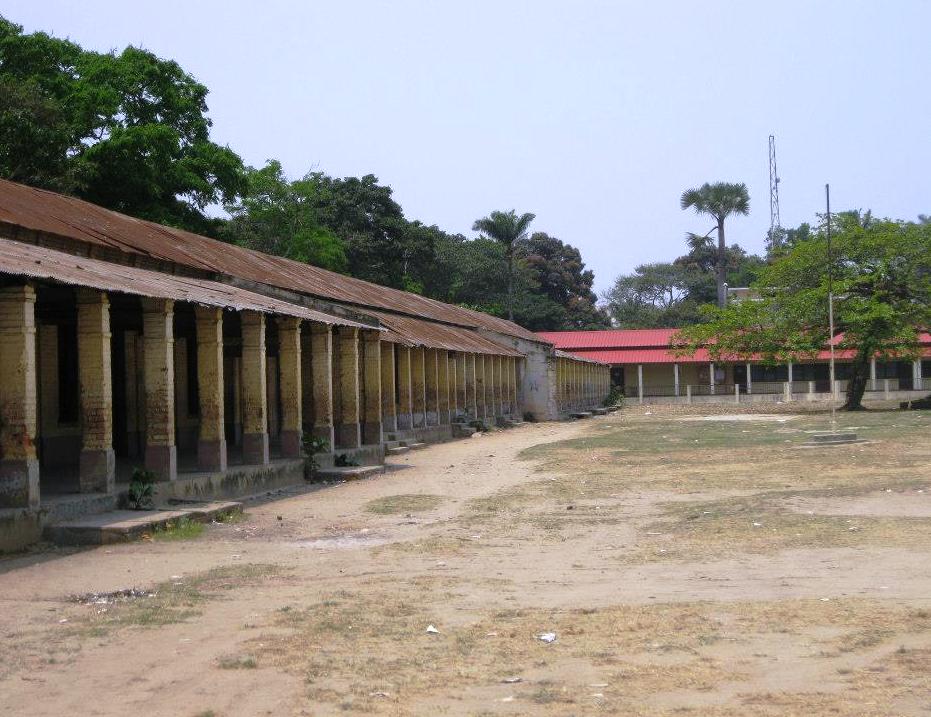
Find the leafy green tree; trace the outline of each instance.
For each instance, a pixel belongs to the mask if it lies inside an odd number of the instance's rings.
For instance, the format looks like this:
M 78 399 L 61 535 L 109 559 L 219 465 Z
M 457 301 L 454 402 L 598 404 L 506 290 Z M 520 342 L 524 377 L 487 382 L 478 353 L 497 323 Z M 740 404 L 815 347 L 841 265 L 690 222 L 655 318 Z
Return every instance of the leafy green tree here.
M 281 256 L 339 272 L 345 272 L 349 266 L 344 242 L 319 222 L 315 203 L 316 184 L 305 180 L 289 181 L 283 172 L 280 162 L 273 160 L 260 169 L 249 168 L 246 173 L 248 184 L 241 201 L 226 207 L 231 217 L 221 235 L 225 240 L 270 254 Z
M 677 263 L 653 263 L 637 266 L 633 274 L 620 276 L 605 296 L 608 303 L 607 309 L 616 327 L 629 328 L 677 327 L 696 322 L 699 318 L 697 302 L 691 299 L 690 289 L 698 283 L 691 270 Z
M 833 277 L 835 323 L 841 338 L 836 348 L 853 350 L 845 407 L 848 411 L 861 408 L 871 359 L 903 359 L 918 356 L 920 332 L 931 324 L 931 225 L 872 219 L 851 212 L 835 216 L 831 225 L 835 230 L 830 262 L 826 234 L 822 228 L 765 267 L 753 287 L 760 298 L 709 310 L 706 323 L 682 329 L 677 340 L 684 354 L 705 346 L 715 359 L 743 360 L 755 355 L 773 363 L 814 357 L 827 346 L 830 338 L 827 312 L 829 277 Z
M 535 232 L 527 239 L 516 243 L 515 252 L 521 265 L 531 276 L 531 282 L 536 285 L 535 295 L 546 297 L 564 311 L 557 323 L 551 323 L 539 329 L 560 330 L 605 328 L 609 326 L 606 314 L 596 307 L 597 297 L 593 291 L 594 273 L 586 268 L 580 252 L 577 248 L 543 232 Z M 519 322 L 530 328 L 536 328 L 520 321 L 520 312 L 515 312 Z
M 212 231 L 216 224 L 203 213 L 207 205 L 232 201 L 245 187 L 242 161 L 232 150 L 210 141 L 206 101 L 207 90 L 176 63 L 131 46 L 118 54 L 85 51 L 76 44 L 40 33 L 23 34 L 22 28 L 0 17 L 0 175 L 16 181 L 75 194 L 89 201 L 139 217 L 204 232 Z
M 749 195 L 746 185 L 742 183 L 733 183 L 720 182 L 713 184 L 705 183 L 701 187 L 689 189 L 682 193 L 680 202 L 682 210 L 692 208 L 699 214 L 711 216 L 716 222 L 718 245 L 716 270 L 717 280 L 717 300 L 719 308 L 725 306 L 727 299 L 725 287 L 726 281 L 726 247 L 724 225 L 726 219 L 733 214 L 745 215 L 749 214 Z
M 529 227 L 535 218 L 533 213 L 525 213 L 519 216 L 514 209 L 507 212 L 493 211 L 489 216 L 476 220 L 472 229 L 502 244 L 505 250 L 507 287 L 507 319 L 514 320 L 514 252 L 516 243 L 526 238 Z

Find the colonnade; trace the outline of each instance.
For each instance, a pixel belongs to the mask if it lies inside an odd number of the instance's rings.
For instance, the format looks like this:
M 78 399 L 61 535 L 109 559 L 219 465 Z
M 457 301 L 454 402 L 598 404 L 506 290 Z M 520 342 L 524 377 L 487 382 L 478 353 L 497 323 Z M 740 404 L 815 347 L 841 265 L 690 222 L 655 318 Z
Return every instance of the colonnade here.
M 248 466 L 268 465 L 273 457 L 296 458 L 302 455 L 303 435 L 310 434 L 326 442 L 332 452 L 382 444 L 385 432 L 444 425 L 470 419 L 492 420 L 518 413 L 519 367 L 517 357 L 459 352 L 384 342 L 378 328 L 329 324 L 288 316 L 275 316 L 250 310 L 234 311 L 164 299 L 127 297 L 87 288 L 74 289 L 74 300 L 57 298 L 54 311 L 76 313 L 76 331 L 71 339 L 55 324 L 36 324 L 37 285 L 29 283 L 0 289 L 0 487 L 0 508 L 39 506 L 40 471 L 62 445 L 73 448 L 77 459 L 65 468 L 77 473 L 76 491 L 112 494 L 116 489 L 117 461 L 136 462 L 162 481 L 176 481 L 180 472 L 223 472 L 233 461 Z M 190 432 L 194 447 L 179 458 L 179 431 Z M 176 336 L 177 311 L 182 310 L 189 327 L 184 337 Z M 67 363 L 76 355 L 76 385 L 68 385 Z M 114 332 L 111 301 L 119 301 L 117 341 Z M 66 415 L 71 393 L 75 396 L 74 416 Z
M 519 366 L 517 357 L 453 351 L 383 342 L 381 347 L 382 411 L 384 431 L 392 432 L 446 425 L 461 421 L 476 420 L 491 421 L 518 413 Z
M 564 413 L 601 406 L 610 391 L 610 366 L 563 356 L 557 356 L 555 360 L 556 364 L 556 400 L 558 411 Z

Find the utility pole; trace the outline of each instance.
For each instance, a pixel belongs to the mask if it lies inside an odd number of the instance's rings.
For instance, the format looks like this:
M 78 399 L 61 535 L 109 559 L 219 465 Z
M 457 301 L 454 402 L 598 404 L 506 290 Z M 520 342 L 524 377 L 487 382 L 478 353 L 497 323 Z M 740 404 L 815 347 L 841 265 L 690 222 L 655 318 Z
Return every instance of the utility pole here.
M 778 248 L 782 242 L 778 187 L 780 180 L 778 176 L 776 158 L 775 139 L 775 135 L 769 135 L 769 172 L 770 194 L 770 228 L 769 232 L 770 248 Z
M 833 266 L 833 257 L 831 231 L 830 186 L 826 183 L 825 187 L 826 205 L 826 227 L 828 270 L 828 297 L 829 331 L 830 369 L 831 414 L 831 429 L 836 432 L 836 398 L 835 394 L 836 390 L 834 335 L 835 331 L 834 327 Z

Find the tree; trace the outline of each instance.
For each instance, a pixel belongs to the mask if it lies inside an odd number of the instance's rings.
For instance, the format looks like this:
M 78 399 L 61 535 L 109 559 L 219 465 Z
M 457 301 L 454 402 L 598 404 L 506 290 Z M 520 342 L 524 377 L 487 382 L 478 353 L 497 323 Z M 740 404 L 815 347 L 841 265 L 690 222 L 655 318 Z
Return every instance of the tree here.
M 231 149 L 213 143 L 208 136 L 212 121 L 206 116 L 206 89 L 177 64 L 133 46 L 118 54 L 85 51 L 76 44 L 40 33 L 22 34 L 22 28 L 0 17 L 0 175 L 13 180 L 68 193 L 131 215 L 209 233 L 216 225 L 202 211 L 210 204 L 233 201 L 246 185 L 241 159 Z
M 678 263 L 654 263 L 637 266 L 633 274 L 619 276 L 614 285 L 605 295 L 608 304 L 607 309 L 616 327 L 628 328 L 677 327 L 693 323 L 698 319 L 698 303 L 691 299 L 690 288 L 697 283 L 691 270 Z
M 861 408 L 871 359 L 906 359 L 918 356 L 920 332 L 931 325 L 931 225 L 871 219 L 866 223 L 858 213 L 846 213 L 832 217 L 833 239 L 830 263 L 825 228 L 820 229 L 765 267 L 753 287 L 760 298 L 709 310 L 706 323 L 682 329 L 676 340 L 682 354 L 705 346 L 714 359 L 737 360 L 757 356 L 772 363 L 816 357 L 834 339 L 838 350 L 853 351 L 845 407 L 848 411 Z M 840 339 L 830 338 L 827 312 L 829 276 L 833 277 L 835 322 Z
M 720 182 L 713 184 L 705 183 L 701 187 L 689 189 L 682 193 L 680 202 L 682 210 L 692 208 L 700 215 L 709 215 L 715 219 L 718 238 L 717 267 L 717 301 L 719 307 L 724 307 L 727 299 L 725 287 L 726 281 L 726 247 L 724 227 L 725 220 L 733 214 L 747 215 L 749 211 L 749 197 L 746 185 L 742 183 L 731 183 Z
M 525 213 L 519 216 L 513 209 L 507 212 L 494 211 L 488 216 L 475 221 L 472 229 L 502 244 L 504 248 L 507 268 L 507 319 L 514 320 L 514 313 L 513 289 L 514 285 L 514 254 L 515 244 L 526 237 L 530 225 L 535 218 L 533 213 Z
M 231 217 L 222 232 L 222 238 L 233 243 L 270 254 L 281 256 L 339 272 L 345 272 L 348 267 L 345 244 L 319 221 L 315 204 L 315 184 L 304 180 L 290 181 L 286 178 L 278 161 L 272 159 L 261 169 L 249 168 L 246 173 L 248 187 L 240 201 L 226 207 Z
M 592 329 L 605 328 L 609 325 L 606 314 L 596 307 L 597 297 L 593 291 L 594 273 L 586 268 L 579 249 L 543 232 L 535 232 L 527 239 L 519 241 L 515 246 L 515 254 L 526 271 L 530 273 L 538 296 L 544 296 L 564 309 L 564 315 L 557 325 L 548 330 Z

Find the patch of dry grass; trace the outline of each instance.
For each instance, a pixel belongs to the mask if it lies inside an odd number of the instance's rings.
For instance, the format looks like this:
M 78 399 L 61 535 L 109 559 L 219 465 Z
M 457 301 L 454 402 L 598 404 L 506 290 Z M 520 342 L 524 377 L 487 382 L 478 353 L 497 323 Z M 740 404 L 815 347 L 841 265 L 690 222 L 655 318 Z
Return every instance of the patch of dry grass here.
M 885 646 L 889 655 L 900 636 L 931 638 L 931 613 L 867 600 L 793 600 L 770 603 L 690 603 L 569 610 L 541 609 L 498 610 L 461 625 L 444 625 L 439 607 L 421 598 L 431 587 L 425 582 L 417 594 L 404 585 L 385 586 L 377 593 L 338 592 L 313 606 L 276 616 L 273 632 L 254 639 L 249 647 L 261 662 L 304 676 L 310 702 L 335 705 L 349 712 L 395 713 L 400 706 L 409 711 L 422 701 L 437 705 L 468 689 L 511 694 L 522 709 L 549 713 L 613 711 L 617 713 L 666 714 L 664 695 L 672 693 L 705 694 L 729 684 L 747 685 L 745 704 L 766 705 L 792 696 L 752 693 L 751 682 L 767 670 L 767 657 L 753 652 L 760 642 L 778 634 L 802 650 L 813 650 L 820 662 L 800 677 L 802 691 L 829 705 L 840 702 L 836 694 L 819 694 L 821 671 L 846 688 L 845 700 L 856 700 L 860 691 L 867 697 L 889 686 L 864 682 L 865 667 L 840 677 L 833 664 L 852 653 L 867 654 Z M 879 659 L 896 678 L 895 691 L 901 695 L 930 678 L 920 670 L 921 654 L 897 653 Z M 535 636 L 551 630 L 558 635 L 556 643 L 544 644 Z M 509 690 L 501 686 L 504 677 L 520 677 L 522 681 Z M 427 624 L 437 624 L 441 634 L 426 634 Z M 591 682 L 599 683 L 599 698 L 593 702 Z M 392 696 L 390 700 L 372 696 L 381 693 Z
M 382 515 L 390 515 L 411 513 L 428 511 L 434 509 L 443 502 L 444 496 L 425 494 L 400 494 L 380 498 L 369 501 L 365 506 L 366 511 Z

